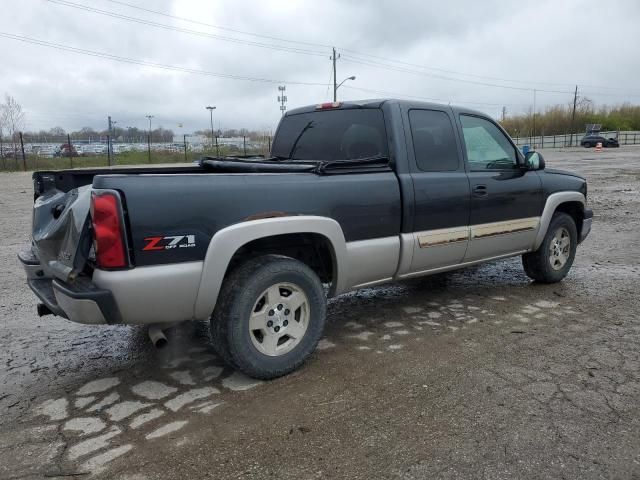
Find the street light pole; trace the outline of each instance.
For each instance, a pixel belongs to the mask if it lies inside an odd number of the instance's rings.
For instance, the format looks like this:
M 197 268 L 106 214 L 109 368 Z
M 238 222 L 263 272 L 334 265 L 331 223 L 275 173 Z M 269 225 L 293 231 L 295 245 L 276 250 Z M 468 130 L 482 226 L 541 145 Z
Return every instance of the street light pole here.
M 337 100 L 337 92 L 338 88 L 344 84 L 347 80 L 355 80 L 356 78 L 356 76 L 351 76 L 346 78 L 335 87 L 334 96 L 334 102 L 338 101 Z
M 211 148 L 213 149 L 214 136 L 213 117 L 213 112 L 216 108 L 216 106 L 207 106 L 206 109 L 209 110 L 210 114 L 210 118 L 211 136 L 212 134 L 211 141 Z
M 148 162 L 151 163 L 151 128 L 153 115 L 146 115 L 146 117 L 149 121 L 149 125 L 148 144 Z

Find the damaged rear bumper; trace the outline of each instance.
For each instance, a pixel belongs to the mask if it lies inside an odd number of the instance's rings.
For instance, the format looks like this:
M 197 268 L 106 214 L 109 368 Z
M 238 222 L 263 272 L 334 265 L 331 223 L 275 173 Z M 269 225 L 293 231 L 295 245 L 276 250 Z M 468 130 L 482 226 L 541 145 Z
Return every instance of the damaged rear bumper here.
M 30 288 L 41 301 L 46 309 L 39 308 L 39 313 L 44 314 L 47 309 L 52 313 L 78 323 L 89 324 L 108 324 L 121 323 L 121 316 L 111 291 L 99 288 L 86 277 L 79 277 L 72 283 L 66 283 L 56 279 L 46 277 L 37 258 L 30 250 L 18 255 L 27 275 L 27 282 Z

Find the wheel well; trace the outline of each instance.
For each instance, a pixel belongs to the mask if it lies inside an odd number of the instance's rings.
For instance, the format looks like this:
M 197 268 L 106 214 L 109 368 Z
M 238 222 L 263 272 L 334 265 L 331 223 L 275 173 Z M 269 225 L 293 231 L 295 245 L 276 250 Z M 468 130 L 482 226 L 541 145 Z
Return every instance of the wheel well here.
M 566 213 L 572 217 L 576 225 L 579 240 L 583 224 L 584 214 L 584 205 L 580 202 L 575 201 L 573 202 L 566 202 L 559 205 L 558 206 L 555 211 L 560 212 Z
M 225 276 L 239 265 L 248 259 L 267 254 L 278 254 L 297 259 L 311 268 L 318 276 L 323 283 L 334 283 L 335 263 L 335 255 L 329 239 L 321 234 L 313 233 L 296 233 L 275 235 L 254 240 L 240 247 L 234 254 L 230 261 Z

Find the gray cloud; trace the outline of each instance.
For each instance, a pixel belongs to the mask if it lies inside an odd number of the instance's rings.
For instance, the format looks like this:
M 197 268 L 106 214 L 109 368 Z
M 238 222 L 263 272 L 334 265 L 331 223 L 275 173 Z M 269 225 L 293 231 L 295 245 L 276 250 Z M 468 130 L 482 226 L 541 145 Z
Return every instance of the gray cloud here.
M 537 107 L 570 101 L 571 94 L 543 92 L 547 90 L 571 91 L 577 82 L 581 91 L 600 104 L 640 100 L 640 89 L 635 80 L 640 72 L 635 50 L 640 41 L 640 30 L 636 26 L 640 13 L 638 2 L 540 1 L 399 1 L 360 2 L 344 0 L 285 2 L 236 1 L 232 2 L 128 0 L 140 6 L 203 22 L 264 35 L 344 48 L 344 57 L 338 61 L 338 77 L 358 76 L 345 86 L 439 99 L 455 103 L 478 102 L 475 107 L 496 116 L 504 104 L 510 112 L 523 112 L 532 105 L 532 92 L 435 78 L 445 76 L 473 81 L 539 89 Z M 207 104 L 217 105 L 214 118 L 221 127 L 274 128 L 280 116 L 276 100 L 277 84 L 232 80 L 121 63 L 0 38 L 0 92 L 14 95 L 27 111 L 28 130 L 59 125 L 71 130 L 84 126 L 103 127 L 109 114 L 124 126 L 146 126 L 145 114 L 155 114 L 154 124 L 177 130 L 180 122 L 186 132 L 208 126 Z M 135 10 L 103 0 L 86 3 L 92 7 L 182 28 L 249 41 L 292 47 L 319 52 L 319 57 L 250 46 L 133 23 L 41 0 L 4 0 L 0 31 L 134 59 L 220 73 L 294 82 L 327 83 L 330 79 L 330 48 L 291 44 L 229 32 Z M 520 80 L 525 83 L 476 78 L 396 64 L 396 68 L 418 70 L 427 75 L 396 71 L 362 63 L 381 62 L 373 57 L 359 57 L 350 51 L 391 58 L 399 61 L 480 76 Z M 330 99 L 328 87 L 287 84 L 288 108 Z M 382 95 L 346 87 L 339 92 L 342 99 L 370 98 Z

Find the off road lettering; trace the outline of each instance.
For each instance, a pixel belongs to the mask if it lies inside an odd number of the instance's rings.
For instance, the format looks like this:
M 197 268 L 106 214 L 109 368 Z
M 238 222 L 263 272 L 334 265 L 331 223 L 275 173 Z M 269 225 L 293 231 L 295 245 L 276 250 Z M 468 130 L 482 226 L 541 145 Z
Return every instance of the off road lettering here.
M 142 251 L 149 251 L 168 250 L 176 248 L 184 248 L 195 247 L 195 235 L 175 235 L 177 236 L 151 237 L 147 237 L 143 240 L 147 242 Z

